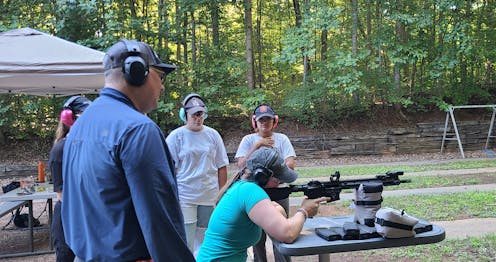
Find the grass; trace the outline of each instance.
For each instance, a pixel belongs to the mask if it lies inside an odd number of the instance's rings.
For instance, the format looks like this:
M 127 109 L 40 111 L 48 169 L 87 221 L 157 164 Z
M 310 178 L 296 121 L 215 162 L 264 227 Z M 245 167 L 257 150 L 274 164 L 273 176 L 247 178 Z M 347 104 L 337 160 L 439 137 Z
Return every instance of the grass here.
M 429 221 L 454 220 L 472 218 L 481 218 L 496 217 L 496 190 L 480 192 L 472 191 L 460 193 L 455 193 L 435 195 L 413 195 L 401 197 L 386 197 L 382 203 L 382 207 L 389 207 L 400 210 L 405 210 L 405 212 L 413 216 L 421 218 Z M 347 208 L 350 215 L 354 212 L 350 207 L 353 201 L 347 200 L 343 201 L 330 203 L 330 205 L 338 205 L 340 209 Z
M 331 254 L 331 261 L 345 257 L 347 261 L 427 261 L 431 262 L 444 261 L 458 261 L 462 262 L 469 261 L 477 261 L 484 262 L 495 261 L 496 253 L 496 234 L 489 234 L 482 237 L 470 237 L 463 239 L 450 239 L 434 244 L 384 249 L 379 249 L 336 254 Z
M 442 170 L 453 170 L 468 169 L 481 168 L 496 167 L 496 161 L 493 159 L 478 159 L 476 160 L 466 160 L 447 162 L 436 164 L 427 164 L 415 163 L 411 165 L 407 165 L 403 164 L 399 165 L 394 164 L 374 165 L 350 165 L 335 167 L 297 167 L 296 170 L 301 178 L 327 177 L 339 170 L 342 177 L 353 175 L 359 175 L 382 174 L 386 173 L 388 171 L 404 171 L 405 173 L 416 172 Z
M 481 184 L 496 183 L 496 173 L 490 173 L 486 174 L 477 174 L 455 175 L 438 175 L 426 176 L 408 177 L 411 179 L 411 183 L 404 183 L 397 186 L 391 186 L 385 189 L 388 190 L 403 189 L 422 188 L 443 187 L 453 186 L 468 185 L 476 185 Z
M 478 192 L 475 191 L 435 195 L 415 195 L 403 197 L 389 197 L 384 199 L 382 206 L 388 206 L 400 210 L 404 210 L 411 215 L 422 218 L 426 220 L 454 220 L 468 218 L 476 218 L 496 217 L 496 190 L 492 191 Z
M 415 172 L 443 170 L 454 170 L 496 167 L 496 160 L 483 160 L 468 160 L 428 165 L 417 164 L 407 165 L 372 165 L 352 166 L 326 167 L 297 168 L 300 178 L 312 178 L 328 176 L 339 170 L 342 176 L 353 175 L 363 175 L 382 174 L 388 171 L 394 171 L 401 170 L 405 172 L 404 178 L 412 179 L 411 183 L 404 183 L 398 186 L 386 186 L 384 190 L 409 189 L 496 183 L 496 173 L 452 175 L 426 175 L 408 177 L 408 173 Z M 332 254 L 330 260 L 355 261 L 480 261 L 484 262 L 495 261 L 496 253 L 496 234 L 492 233 L 481 237 L 471 237 L 460 239 L 446 239 L 441 242 L 434 244 L 404 247 L 351 252 Z M 429 221 L 454 220 L 472 218 L 479 218 L 496 217 L 496 190 L 479 192 L 475 191 L 434 195 L 412 195 L 401 197 L 385 197 L 382 206 L 405 210 L 409 214 Z M 341 210 L 349 211 L 352 215 L 351 201 L 332 202 L 328 205 L 336 205 Z M 351 192 L 349 189 L 342 192 Z

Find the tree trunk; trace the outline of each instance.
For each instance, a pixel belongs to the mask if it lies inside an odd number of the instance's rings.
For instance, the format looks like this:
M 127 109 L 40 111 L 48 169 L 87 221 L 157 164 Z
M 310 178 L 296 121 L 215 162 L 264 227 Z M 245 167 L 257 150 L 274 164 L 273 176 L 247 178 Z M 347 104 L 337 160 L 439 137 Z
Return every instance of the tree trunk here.
M 191 11 L 190 18 L 191 16 L 191 25 L 192 29 L 191 34 L 191 49 L 192 65 L 194 69 L 196 66 L 197 60 L 197 56 L 196 35 L 196 23 L 195 18 L 194 11 Z
M 358 5 L 357 0 L 352 0 L 352 55 L 355 59 L 357 57 L 358 39 L 357 40 L 358 30 Z M 353 100 L 354 103 L 358 105 L 360 99 L 359 95 L 358 90 L 354 90 L 352 94 Z
M 219 8 L 217 2 L 218 1 L 210 1 L 210 10 L 212 22 L 212 43 L 216 48 L 220 48 L 219 25 L 220 27 L 219 16 Z
M 373 49 L 372 45 L 370 41 L 372 30 L 372 12 L 371 8 L 372 4 L 370 3 L 371 4 L 367 4 L 367 8 L 366 23 L 366 37 L 368 49 L 370 50 L 370 53 L 373 53 Z
M 257 16 L 256 27 L 257 43 L 257 47 L 256 51 L 258 59 L 257 58 L 258 65 L 256 68 L 257 73 L 256 76 L 257 81 L 256 85 L 260 88 L 262 88 L 262 78 L 263 80 L 262 67 L 263 62 L 262 55 L 262 45 L 261 40 L 262 42 L 261 31 L 262 7 L 263 0 L 258 0 L 257 3 Z M 256 65 L 257 63 L 253 63 Z
M 165 27 L 166 22 L 168 17 L 167 9 L 165 7 L 165 1 L 167 0 L 159 0 L 158 7 L 159 20 L 158 23 L 158 30 L 159 34 L 158 41 L 160 47 L 162 47 L 167 46 L 168 42 L 168 32 Z
M 440 32 L 438 36 L 438 45 L 437 43 L 438 48 L 437 49 L 439 50 L 437 55 L 439 56 L 437 57 L 442 57 L 443 54 L 441 50 L 442 50 L 444 45 L 444 41 L 443 34 Z M 442 96 L 443 92 L 442 88 L 443 84 L 443 76 L 442 76 L 437 79 L 437 83 L 436 87 L 438 94 L 436 94 L 440 97 Z M 438 22 L 434 24 L 434 27 L 436 27 L 436 25 L 441 25 L 443 18 L 443 11 L 440 10 L 439 13 Z
M 303 78 L 303 85 L 306 85 L 306 80 L 310 70 L 310 65 L 308 57 L 305 53 L 306 53 L 304 47 L 302 47 L 303 57 L 303 65 L 304 69 Z M 295 13 L 295 21 L 296 27 L 301 27 L 302 13 L 301 14 L 300 4 L 298 0 L 293 0 L 293 5 Z M 308 0 L 305 0 L 306 4 Z
M 321 35 L 321 60 L 324 61 L 327 59 L 328 44 L 327 40 L 328 36 L 328 30 L 322 30 Z
M 409 93 L 410 97 L 413 97 L 415 94 L 414 90 L 415 88 L 415 81 L 417 70 L 417 59 L 415 59 L 412 65 L 411 76 L 410 74 Z
M 181 41 L 183 46 L 183 62 L 187 64 L 188 62 L 188 57 L 187 38 L 187 29 L 186 31 L 188 24 L 188 16 L 187 12 L 188 11 L 184 12 L 182 16 L 183 24 L 182 29 L 181 27 L 182 33 L 182 37 Z
M 252 19 L 252 4 L 251 0 L 244 0 L 245 26 L 246 56 L 247 70 L 246 74 L 247 84 L 248 88 L 252 90 L 255 88 L 254 81 L 254 65 L 253 44 L 252 40 L 253 36 Z
M 406 41 L 406 34 L 404 25 L 398 20 L 396 20 L 395 24 L 395 28 L 396 38 L 399 45 L 403 45 Z M 401 75 L 400 77 L 401 72 L 401 68 L 404 64 L 397 62 L 395 63 L 394 76 L 395 88 L 398 93 L 396 94 L 400 94 L 401 90 Z M 396 0 L 397 7 L 399 13 L 399 11 L 401 4 L 401 0 Z
M 380 1 L 377 1 L 376 4 L 376 12 L 375 10 L 376 15 L 377 23 L 376 21 L 377 27 L 377 35 L 381 35 L 382 31 L 382 7 Z M 382 76 L 383 68 L 383 60 L 382 51 L 381 46 L 382 48 L 382 42 L 378 43 L 376 52 L 378 64 L 377 67 L 379 77 L 381 74 Z M 379 88 L 380 92 L 379 95 L 384 106 L 384 102 L 386 102 L 385 93 L 384 88 Z
M 176 0 L 175 7 L 176 17 L 175 15 L 176 21 L 175 20 L 176 25 L 176 28 L 181 28 L 180 24 L 181 18 L 180 1 L 178 0 Z M 181 57 L 181 42 L 180 37 L 177 36 L 176 43 L 176 57 L 179 58 Z
M 295 23 L 296 27 L 300 27 L 301 25 L 301 20 L 302 16 L 301 14 L 300 5 L 298 0 L 293 0 L 293 5 L 295 13 Z
M 6 143 L 6 138 L 2 127 L 0 127 L 0 145 L 5 145 Z

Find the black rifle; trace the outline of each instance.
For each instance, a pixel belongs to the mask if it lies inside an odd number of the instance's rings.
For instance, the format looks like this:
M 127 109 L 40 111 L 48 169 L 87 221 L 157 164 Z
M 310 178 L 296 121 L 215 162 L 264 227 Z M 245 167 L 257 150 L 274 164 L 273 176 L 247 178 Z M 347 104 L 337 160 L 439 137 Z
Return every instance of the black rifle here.
M 289 185 L 288 187 L 272 188 L 264 188 L 271 200 L 275 201 L 288 198 L 291 193 L 296 192 L 303 192 L 309 199 L 313 199 L 321 197 L 330 197 L 330 202 L 340 200 L 339 193 L 344 189 L 357 189 L 361 184 L 368 183 L 379 183 L 385 186 L 398 185 L 401 183 L 407 183 L 412 181 L 410 180 L 400 180 L 399 176 L 404 174 L 404 171 L 388 172 L 384 175 L 376 175 L 376 178 L 350 180 L 340 181 L 340 174 L 338 170 L 332 175 L 330 177 L 330 181 L 322 182 L 313 180 L 304 185 Z

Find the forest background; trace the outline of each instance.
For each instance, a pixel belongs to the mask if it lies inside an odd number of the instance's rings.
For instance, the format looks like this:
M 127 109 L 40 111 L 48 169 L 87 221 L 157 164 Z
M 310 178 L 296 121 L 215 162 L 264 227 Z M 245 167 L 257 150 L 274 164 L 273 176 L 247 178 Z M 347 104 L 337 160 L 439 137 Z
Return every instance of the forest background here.
M 372 0 L 368 1 L 312 0 L 173 0 L 130 0 L 122 1 L 98 0 L 0 0 L 0 31 L 29 27 L 96 49 L 104 51 L 121 38 L 136 39 L 149 43 L 164 61 L 180 66 L 164 82 L 166 89 L 157 109 L 148 115 L 164 130 L 169 130 L 181 124 L 178 114 L 182 99 L 191 92 L 200 94 L 207 102 L 209 113 L 209 124 L 221 132 L 228 127 L 243 131 L 250 130 L 250 116 L 254 108 L 261 103 L 270 103 L 286 121 L 317 130 L 328 127 L 337 121 L 364 119 L 381 110 L 393 111 L 399 116 L 444 111 L 451 105 L 493 104 L 496 92 L 494 65 L 496 58 L 496 0 L 467 0 Z M 43 97 L 3 94 L 0 98 L 0 143 L 34 137 L 52 139 L 64 97 Z

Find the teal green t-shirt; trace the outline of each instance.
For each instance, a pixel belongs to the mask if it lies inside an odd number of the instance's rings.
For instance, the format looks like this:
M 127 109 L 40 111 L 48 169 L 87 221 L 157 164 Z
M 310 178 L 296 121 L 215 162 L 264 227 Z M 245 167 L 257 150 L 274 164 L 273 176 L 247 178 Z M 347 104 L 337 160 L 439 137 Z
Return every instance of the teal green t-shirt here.
M 197 261 L 246 261 L 247 256 L 246 252 L 247 248 L 257 243 L 261 236 L 261 228 L 250 220 L 248 214 L 254 205 L 264 199 L 270 199 L 265 191 L 253 182 L 239 180 L 234 183 L 225 193 L 212 213 L 202 246 L 197 257 Z

